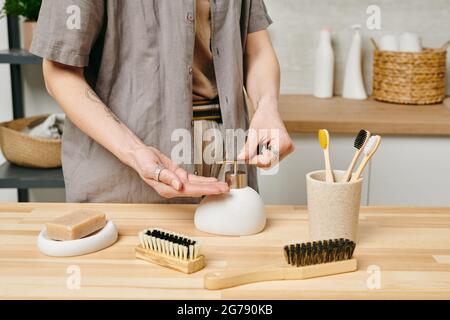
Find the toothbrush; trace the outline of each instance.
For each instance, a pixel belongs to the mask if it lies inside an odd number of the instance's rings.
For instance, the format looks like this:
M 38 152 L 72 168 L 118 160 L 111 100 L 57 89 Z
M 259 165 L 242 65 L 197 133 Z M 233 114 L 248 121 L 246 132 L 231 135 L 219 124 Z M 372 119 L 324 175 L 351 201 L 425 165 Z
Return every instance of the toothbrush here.
M 359 167 L 356 172 L 351 179 L 352 182 L 357 181 L 361 176 L 365 168 L 373 156 L 376 152 L 381 142 L 381 137 L 377 135 L 376 136 L 372 136 L 367 143 L 365 147 L 363 152 L 365 156 L 364 157 Z
M 342 182 L 349 182 L 351 178 L 351 176 L 357 161 L 362 153 L 371 135 L 369 131 L 365 130 L 360 130 L 360 131 L 355 139 L 354 144 L 354 146 L 356 150 L 355 154 L 351 163 L 347 170 Z
M 329 183 L 334 183 L 334 179 L 331 168 L 331 164 L 329 150 L 329 146 L 330 142 L 329 135 L 328 131 L 325 129 L 320 129 L 318 137 L 319 137 L 319 141 L 324 153 L 325 162 L 326 178 L 326 182 Z
M 357 270 L 357 260 L 352 256 L 356 245 L 353 241 L 346 239 L 334 239 L 321 241 L 286 245 L 283 249 L 285 259 L 288 265 L 259 266 L 249 269 L 242 269 L 218 271 L 209 273 L 204 276 L 204 287 L 209 290 L 219 290 L 262 281 L 285 280 L 300 280 L 318 277 L 328 276 L 342 273 L 353 272 Z

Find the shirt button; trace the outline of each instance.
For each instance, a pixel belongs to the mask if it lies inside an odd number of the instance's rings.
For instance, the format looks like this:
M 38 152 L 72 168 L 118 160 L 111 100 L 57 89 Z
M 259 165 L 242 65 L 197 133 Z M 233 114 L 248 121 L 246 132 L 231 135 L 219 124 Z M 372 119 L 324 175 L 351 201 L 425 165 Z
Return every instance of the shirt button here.
M 189 22 L 193 22 L 194 20 L 194 16 L 192 12 L 188 12 L 186 17 Z

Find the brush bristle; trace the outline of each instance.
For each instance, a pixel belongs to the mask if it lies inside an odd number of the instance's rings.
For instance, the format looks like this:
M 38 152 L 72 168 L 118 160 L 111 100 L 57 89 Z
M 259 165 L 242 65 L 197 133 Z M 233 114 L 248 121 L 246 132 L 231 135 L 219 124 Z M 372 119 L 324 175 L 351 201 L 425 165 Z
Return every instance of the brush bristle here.
M 326 263 L 351 259 L 356 245 L 353 241 L 341 238 L 342 239 L 327 240 L 321 241 L 287 245 L 284 248 L 284 255 L 287 263 L 293 266 L 299 267 L 304 266 Z
M 200 246 L 196 241 L 183 235 L 159 229 L 147 229 L 139 233 L 140 244 L 144 248 L 160 254 L 174 257 L 181 260 L 193 260 L 199 257 L 200 253 Z
M 368 132 L 365 130 L 360 130 L 360 131 L 355 139 L 354 143 L 354 147 L 359 150 L 360 149 L 363 147 L 366 142 L 366 140 L 368 137 Z
M 328 147 L 329 135 L 328 131 L 324 129 L 320 129 L 319 132 L 318 136 L 320 144 L 322 148 L 322 149 L 326 149 Z
M 372 136 L 368 141 L 364 149 L 364 154 L 367 155 L 371 154 L 376 146 L 377 146 L 378 142 L 378 141 L 380 138 L 380 136 Z

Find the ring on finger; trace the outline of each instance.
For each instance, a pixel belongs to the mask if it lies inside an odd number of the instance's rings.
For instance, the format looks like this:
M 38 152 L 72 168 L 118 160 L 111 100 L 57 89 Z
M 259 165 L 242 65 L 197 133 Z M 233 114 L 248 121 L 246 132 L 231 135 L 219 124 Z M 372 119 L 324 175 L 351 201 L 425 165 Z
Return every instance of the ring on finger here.
M 280 152 L 279 154 L 279 150 L 275 147 L 269 146 L 268 149 L 276 158 L 279 158 Z
M 159 165 L 155 168 L 154 172 L 154 176 L 156 181 L 160 182 L 160 178 L 161 172 L 165 169 L 166 169 L 163 165 Z

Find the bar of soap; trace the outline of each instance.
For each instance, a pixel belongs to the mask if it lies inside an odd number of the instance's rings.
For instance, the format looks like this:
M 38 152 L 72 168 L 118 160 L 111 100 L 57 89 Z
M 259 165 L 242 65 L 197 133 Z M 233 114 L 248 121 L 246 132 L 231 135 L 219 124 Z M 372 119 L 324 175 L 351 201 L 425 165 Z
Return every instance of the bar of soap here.
M 66 215 L 58 218 L 46 224 L 48 238 L 55 240 L 75 240 L 83 238 L 105 227 L 106 223 L 106 216 L 103 212 L 88 210 L 78 210 Z

